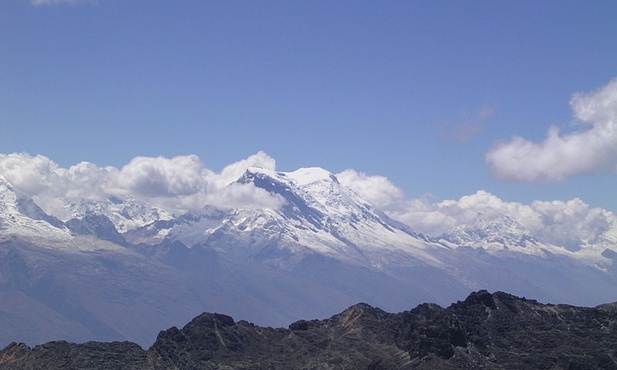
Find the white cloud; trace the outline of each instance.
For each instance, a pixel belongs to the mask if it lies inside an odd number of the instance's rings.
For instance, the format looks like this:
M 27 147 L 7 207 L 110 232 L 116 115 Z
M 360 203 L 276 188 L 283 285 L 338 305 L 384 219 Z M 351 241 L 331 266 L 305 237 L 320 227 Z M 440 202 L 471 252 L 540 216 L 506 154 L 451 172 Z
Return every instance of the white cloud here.
M 258 167 L 274 171 L 276 166 L 275 160 L 261 150 L 257 153 L 227 166 L 219 174 L 213 173 L 209 177 L 209 188 L 207 200 L 208 203 L 216 206 L 231 208 L 277 208 L 283 205 L 284 201 L 281 197 L 273 195 L 262 189 L 249 184 L 241 184 L 235 183 L 250 167 Z
M 276 163 L 274 159 L 262 151 L 261 151 L 247 158 L 226 166 L 216 178 L 217 186 L 224 187 L 240 178 L 249 167 L 259 167 L 270 170 L 275 170 Z
M 64 202 L 85 199 L 101 199 L 111 196 L 127 196 L 145 200 L 174 212 L 180 213 L 189 210 L 200 208 L 207 204 L 225 207 L 254 208 L 276 208 L 283 204 L 280 198 L 248 184 L 230 186 L 248 167 L 259 166 L 274 169 L 275 161 L 262 151 L 252 156 L 226 167 L 220 174 L 206 168 L 197 156 L 192 155 L 169 158 L 159 157 L 136 157 L 120 169 L 113 167 L 99 167 L 91 163 L 83 162 L 64 169 L 48 158 L 41 155 L 33 156 L 26 154 L 0 154 L 0 173 L 17 189 L 31 196 L 45 211 L 62 218 Z
M 403 191 L 392 183 L 386 177 L 380 176 L 370 176 L 351 169 L 348 169 L 335 175 L 342 185 L 350 188 L 370 203 L 376 207 L 390 210 L 394 209 L 403 202 L 404 198 Z
M 561 245 L 574 248 L 582 242 L 597 243 L 611 226 L 611 221 L 616 218 L 608 211 L 597 208 L 591 208 L 578 198 L 566 202 L 562 201 L 543 202 L 537 201 L 532 203 L 530 207 L 537 215 L 540 221 L 533 229 L 539 239 L 545 239 L 557 245 Z
M 582 123 L 588 126 L 585 130 L 562 134 L 557 127 L 551 127 L 544 141 L 540 143 L 535 143 L 518 136 L 497 145 L 485 155 L 485 159 L 491 168 L 493 175 L 500 179 L 514 181 L 560 180 L 583 173 L 617 172 L 617 79 L 614 79 L 598 91 L 586 94 L 580 93 L 573 95 L 570 105 L 575 117 Z
M 437 236 L 450 231 L 453 227 L 461 225 L 474 225 L 479 219 L 492 220 L 507 216 L 516 220 L 524 226 L 526 230 L 540 241 L 575 249 L 582 244 L 588 243 L 593 244 L 601 241 L 612 226 L 617 224 L 615 215 L 608 211 L 602 209 L 590 207 L 578 198 L 567 201 L 535 201 L 528 205 L 516 202 L 506 202 L 496 196 L 485 191 L 479 191 L 474 194 L 461 197 L 459 200 L 447 200 L 436 203 L 432 203 L 425 199 L 417 199 L 406 202 L 404 208 L 388 212 L 392 217 L 408 224 L 416 230 L 432 236 Z
M 507 202 L 492 194 L 482 190 L 470 195 L 464 196 L 457 200 L 448 200 L 433 202 L 428 198 L 406 199 L 401 189 L 382 176 L 371 176 L 351 170 L 346 170 L 336 175 L 342 185 L 350 187 L 363 198 L 395 219 L 407 224 L 415 230 L 431 236 L 437 236 L 451 231 L 454 227 L 462 225 L 473 225 L 481 219 L 487 221 L 507 216 L 511 217 L 523 225 L 529 233 L 541 241 L 574 249 L 585 243 L 596 243 L 605 238 L 609 229 L 617 224 L 617 218 L 611 212 L 597 208 L 592 208 L 579 199 L 552 202 L 536 201 L 530 204 Z
M 101 168 L 92 163 L 86 162 L 81 162 L 65 170 L 60 168 L 58 176 L 63 179 L 63 186 L 61 189 L 65 197 L 69 199 L 97 199 L 113 193 L 109 190 L 114 188 L 113 180 L 117 177 L 118 170 L 113 167 L 107 167 Z M 59 184 L 54 185 L 59 187 Z
M 46 190 L 59 181 L 59 167 L 52 161 L 46 157 L 39 155 L 33 157 L 26 154 L 7 154 L 9 155 L 0 154 L 0 173 L 14 186 L 29 195 L 36 195 Z
M 227 208 L 276 208 L 284 204 L 282 199 L 250 184 L 234 183 L 248 168 L 256 166 L 275 170 L 275 160 L 264 153 L 260 152 L 245 159 L 231 164 L 218 173 L 206 168 L 197 156 L 192 155 L 169 158 L 136 157 L 120 169 L 113 167 L 100 167 L 91 163 L 83 162 L 64 169 L 48 158 L 40 155 L 16 154 L 0 155 L 0 174 L 16 188 L 30 195 L 48 213 L 62 218 L 65 202 L 83 199 L 102 199 L 113 195 L 134 197 L 147 200 L 172 212 L 179 213 L 200 208 L 207 204 Z M 518 221 L 539 240 L 575 249 L 579 244 L 602 242 L 608 232 L 616 233 L 617 220 L 612 213 L 598 208 L 592 208 L 579 199 L 564 201 L 543 202 L 537 201 L 530 204 L 507 202 L 483 190 L 454 200 L 432 202 L 429 198 L 407 199 L 402 190 L 385 177 L 369 175 L 349 169 L 337 174 L 340 183 L 352 189 L 368 202 L 392 217 L 427 235 L 437 236 L 450 231 L 453 227 L 465 224 L 472 225 L 479 219 L 490 220 L 507 215 Z
M 416 199 L 405 202 L 404 206 L 388 212 L 392 217 L 400 220 L 408 224 L 416 230 L 429 235 L 436 236 L 450 231 L 453 227 L 464 224 L 473 224 L 477 219 L 481 218 L 488 219 L 497 217 L 509 208 L 514 207 L 514 204 L 507 204 L 497 197 L 485 191 L 479 191 L 472 195 L 464 196 L 457 201 L 453 200 L 446 200 L 436 203 L 432 203 L 428 198 Z
M 211 171 L 206 169 L 197 156 L 190 155 L 188 156 L 178 156 L 170 159 L 162 157 L 153 158 L 149 157 L 136 157 L 116 173 L 117 178 L 116 185 L 119 191 L 134 195 L 138 195 L 150 197 L 169 197 L 190 195 L 200 192 L 206 185 Z

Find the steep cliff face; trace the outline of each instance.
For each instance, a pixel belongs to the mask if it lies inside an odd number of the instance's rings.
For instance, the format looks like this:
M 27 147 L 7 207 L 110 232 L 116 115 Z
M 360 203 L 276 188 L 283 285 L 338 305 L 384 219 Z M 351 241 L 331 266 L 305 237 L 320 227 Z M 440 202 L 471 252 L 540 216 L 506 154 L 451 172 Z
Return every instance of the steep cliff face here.
M 292 323 L 287 329 L 262 327 L 221 314 L 203 313 L 181 329 L 173 327 L 160 333 L 155 343 L 147 351 L 130 342 L 72 344 L 62 341 L 48 343 L 31 348 L 23 344 L 13 343 L 0 352 L 0 370 L 33 369 L 226 369 L 467 369 L 617 369 L 617 313 L 609 305 L 593 308 L 546 304 L 500 292 L 494 293 L 479 291 L 446 308 L 426 303 L 401 313 L 388 313 L 365 304 L 357 304 L 326 320 L 303 320 Z

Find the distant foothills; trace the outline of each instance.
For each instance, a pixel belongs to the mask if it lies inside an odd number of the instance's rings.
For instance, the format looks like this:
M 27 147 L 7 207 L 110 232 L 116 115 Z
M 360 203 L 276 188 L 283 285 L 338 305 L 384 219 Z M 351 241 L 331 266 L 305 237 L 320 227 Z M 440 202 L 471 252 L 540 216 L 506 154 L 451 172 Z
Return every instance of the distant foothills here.
M 350 170 L 335 174 L 321 168 L 304 168 L 291 172 L 276 172 L 273 159 L 261 152 L 216 173 L 205 168 L 196 156 L 165 158 L 138 157 L 121 169 L 84 163 L 63 169 L 46 157 L 23 154 L 0 155 L 0 347 L 16 341 L 32 345 L 60 339 L 73 342 L 126 340 L 150 347 L 160 328 L 180 326 L 203 312 L 221 312 L 263 326 L 285 326 L 300 319 L 324 319 L 361 301 L 391 312 L 407 310 L 424 302 L 446 305 L 479 290 L 502 291 L 543 301 L 589 306 L 617 300 L 617 220 L 611 212 L 587 206 L 579 200 L 534 203 L 530 205 L 507 203 L 483 190 L 463 198 L 434 205 L 403 199 L 401 191 L 384 178 L 364 175 Z

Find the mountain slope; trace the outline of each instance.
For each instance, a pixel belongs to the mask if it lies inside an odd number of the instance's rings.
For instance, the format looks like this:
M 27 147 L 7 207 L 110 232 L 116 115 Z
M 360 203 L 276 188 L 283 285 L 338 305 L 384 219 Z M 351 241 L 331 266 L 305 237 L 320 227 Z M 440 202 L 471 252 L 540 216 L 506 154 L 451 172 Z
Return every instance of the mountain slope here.
M 34 203 L 32 199 L 17 190 L 0 174 L 0 241 L 5 240 L 13 236 L 52 243 L 65 243 L 70 237 L 70 233 L 63 226 L 61 222 L 55 218 L 46 214 Z
M 195 213 L 189 218 L 183 218 L 180 223 L 167 224 L 166 236 L 172 240 L 179 240 L 189 246 L 199 245 L 213 248 L 223 253 L 238 253 L 241 257 L 257 256 L 274 258 L 285 251 L 303 254 L 315 253 L 343 261 L 372 268 L 379 268 L 384 264 L 397 264 L 407 260 L 415 260 L 435 266 L 441 265 L 427 250 L 446 248 L 440 244 L 428 242 L 417 235 L 391 224 L 366 202 L 339 184 L 335 176 L 320 168 L 303 169 L 290 173 L 281 173 L 252 167 L 238 180 L 238 184 L 251 184 L 283 199 L 285 203 L 280 209 L 234 210 L 214 213 L 208 207 L 203 214 Z

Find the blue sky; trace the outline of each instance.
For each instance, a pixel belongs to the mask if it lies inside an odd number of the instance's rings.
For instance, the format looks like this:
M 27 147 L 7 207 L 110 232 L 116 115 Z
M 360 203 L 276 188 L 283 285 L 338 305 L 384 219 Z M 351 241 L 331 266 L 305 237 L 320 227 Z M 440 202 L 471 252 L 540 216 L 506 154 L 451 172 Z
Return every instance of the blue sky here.
M 617 153 L 617 141 L 610 136 L 600 149 L 599 140 L 567 136 L 592 130 L 599 119 L 605 127 L 616 123 L 617 109 L 596 113 L 584 124 L 570 103 L 574 93 L 585 94 L 581 106 L 607 100 L 614 108 L 612 80 L 617 77 L 617 1 L 385 1 L 133 1 L 129 0 L 65 1 L 0 0 L 0 153 L 22 152 L 45 155 L 65 168 L 83 161 L 120 168 L 137 156 L 166 157 L 194 154 L 209 168 L 219 171 L 229 164 L 263 151 L 276 160 L 276 169 L 286 171 L 316 165 L 337 173 L 349 168 L 366 174 L 384 176 L 405 192 L 406 198 L 457 199 L 482 189 L 509 202 L 579 198 L 587 204 L 617 212 Z M 544 143 L 551 126 L 558 127 L 564 144 L 546 145 L 515 163 L 508 162 L 524 145 Z M 555 156 L 571 162 L 565 152 L 585 159 L 581 167 L 550 174 Z M 521 137 L 520 146 L 510 146 L 491 162 L 487 155 L 516 136 Z M 516 175 L 537 165 L 545 166 L 522 179 Z M 588 159 L 578 153 L 605 153 Z

